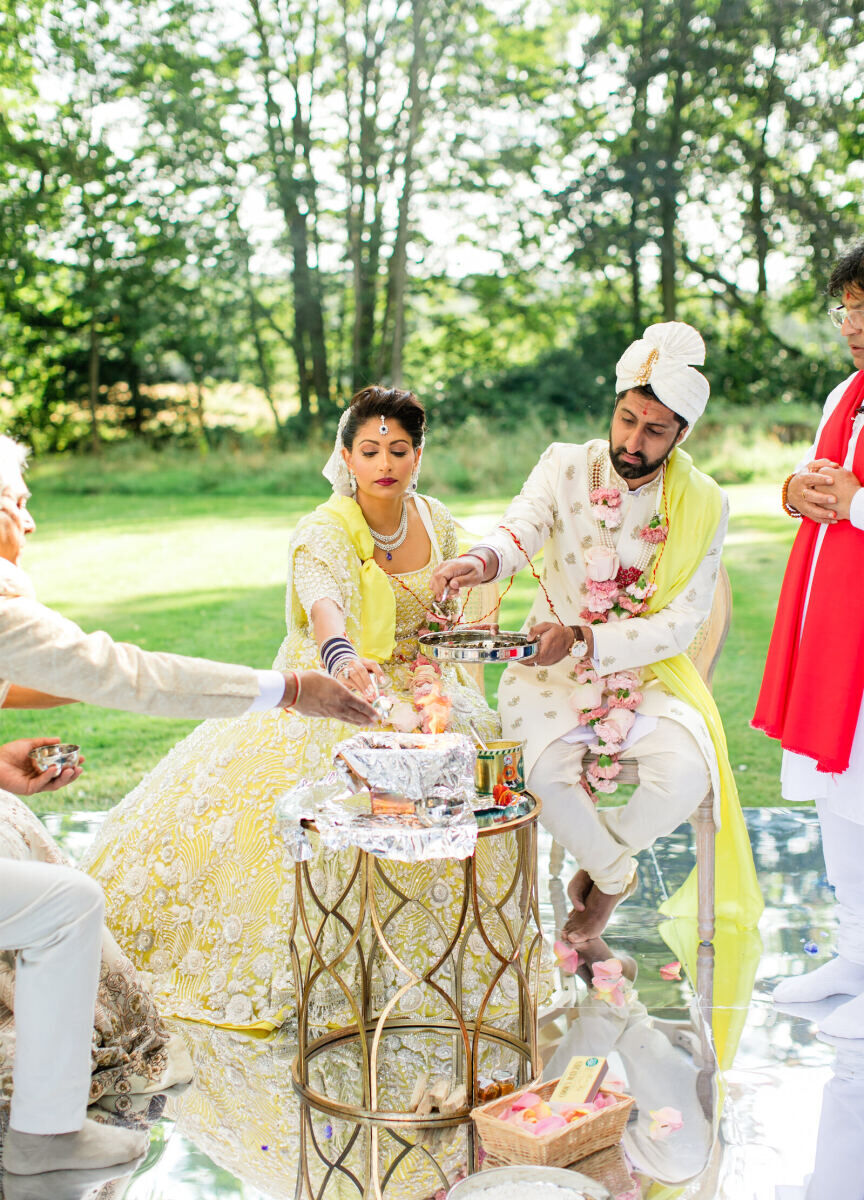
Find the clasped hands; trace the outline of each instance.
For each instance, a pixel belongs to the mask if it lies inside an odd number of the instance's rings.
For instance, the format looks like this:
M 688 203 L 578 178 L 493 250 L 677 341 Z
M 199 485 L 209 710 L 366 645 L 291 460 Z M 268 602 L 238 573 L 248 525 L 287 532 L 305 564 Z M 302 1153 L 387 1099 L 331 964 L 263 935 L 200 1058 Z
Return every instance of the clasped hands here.
M 861 485 L 854 473 L 823 457 L 812 462 L 802 471 L 791 477 L 787 491 L 787 502 L 803 516 L 821 524 L 835 524 L 839 521 L 849 519 L 851 502 Z

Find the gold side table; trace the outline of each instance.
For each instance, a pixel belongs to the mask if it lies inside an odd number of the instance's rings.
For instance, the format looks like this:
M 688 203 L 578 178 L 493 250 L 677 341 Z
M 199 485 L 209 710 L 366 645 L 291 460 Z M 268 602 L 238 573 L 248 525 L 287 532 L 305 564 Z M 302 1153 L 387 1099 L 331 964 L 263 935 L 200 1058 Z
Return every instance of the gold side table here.
M 542 939 L 537 889 L 537 824 L 540 801 L 530 814 L 509 823 L 480 830 L 475 854 L 464 860 L 448 860 L 450 897 L 451 927 L 447 929 L 430 895 L 412 895 L 404 883 L 412 866 L 383 860 L 363 850 L 342 851 L 351 864 L 339 877 L 338 895 L 324 895 L 311 860 L 297 864 L 290 951 L 297 1007 L 298 1053 L 293 1066 L 294 1087 L 304 1101 L 318 1110 L 349 1120 L 422 1128 L 453 1126 L 465 1122 L 478 1097 L 478 1074 L 495 1054 L 505 1054 L 520 1085 L 538 1076 L 540 1065 L 537 1037 L 537 1007 Z M 409 1038 L 414 1058 L 420 1045 L 439 1074 L 444 1062 L 452 1084 L 466 1086 L 466 1104 L 447 1114 L 410 1112 L 405 1089 L 392 1088 L 393 1046 L 404 1046 Z M 323 987 L 339 997 L 344 1016 L 337 1027 L 324 1032 L 309 1020 L 314 999 Z M 500 855 L 508 869 L 485 881 L 477 859 L 495 861 L 495 838 L 514 838 L 513 852 Z M 356 1093 L 352 1102 L 344 1100 L 345 1053 L 351 1048 Z M 325 1062 L 330 1053 L 340 1080 L 326 1095 L 310 1076 L 331 1078 Z M 478 951 L 484 968 L 482 982 L 468 980 L 470 958 L 477 963 Z M 406 915 L 418 934 L 407 951 L 404 945 Z M 508 986 L 512 1003 L 501 1004 Z

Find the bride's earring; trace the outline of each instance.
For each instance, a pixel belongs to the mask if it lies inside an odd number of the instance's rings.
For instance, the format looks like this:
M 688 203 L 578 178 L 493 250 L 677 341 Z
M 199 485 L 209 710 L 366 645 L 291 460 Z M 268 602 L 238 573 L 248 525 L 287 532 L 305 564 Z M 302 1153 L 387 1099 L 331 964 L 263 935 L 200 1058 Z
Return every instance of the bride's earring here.
M 357 487 L 357 480 L 355 475 L 349 467 L 349 484 L 351 491 L 352 496 L 356 495 Z
M 416 491 L 418 482 L 419 472 L 419 466 L 413 470 L 411 478 L 411 486 L 412 490 Z

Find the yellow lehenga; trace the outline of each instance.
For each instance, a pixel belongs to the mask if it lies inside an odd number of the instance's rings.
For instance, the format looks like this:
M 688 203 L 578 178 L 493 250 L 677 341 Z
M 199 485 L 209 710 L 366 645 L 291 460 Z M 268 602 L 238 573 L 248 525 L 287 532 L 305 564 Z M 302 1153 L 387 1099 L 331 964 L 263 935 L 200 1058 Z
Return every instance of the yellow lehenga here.
M 294 890 L 294 864 L 273 813 L 277 797 L 302 780 L 321 778 L 330 767 L 333 748 L 355 730 L 342 722 L 271 709 L 232 720 L 207 720 L 182 741 L 109 815 L 84 865 L 105 890 L 107 923 L 139 969 L 147 973 L 161 1012 L 222 1026 L 266 1030 L 278 1026 L 294 1002 L 288 946 Z M 324 506 L 302 522 L 292 539 L 287 596 L 288 632 L 275 661 L 275 667 L 317 668 L 318 654 L 308 615 L 315 598 L 329 596 L 342 606 L 350 640 L 362 648 L 363 567 L 347 529 Z M 432 498 L 416 497 L 418 510 L 430 534 L 433 552 L 427 566 L 409 575 L 388 577 L 395 601 L 395 647 L 383 666 L 388 692 L 409 699 L 410 665 L 418 653 L 417 635 L 432 597 L 428 582 L 435 564 L 457 553 L 455 526 L 449 511 Z M 499 722 L 464 668 L 444 665 L 441 680 L 452 701 L 451 728 L 467 733 L 472 722 L 484 738 L 498 736 Z M 405 890 L 433 897 L 444 916 L 457 905 L 459 864 L 448 860 L 391 866 L 403 874 Z M 516 853 L 511 835 L 478 842 L 478 864 L 493 891 L 495 876 L 507 877 Z M 314 866 L 319 894 L 338 889 L 346 867 L 346 856 L 317 850 Z M 481 992 L 489 978 L 488 952 L 478 939 L 466 976 Z M 412 920 L 399 932 L 409 949 L 426 935 Z M 507 1009 L 515 1002 L 504 979 L 497 1002 Z

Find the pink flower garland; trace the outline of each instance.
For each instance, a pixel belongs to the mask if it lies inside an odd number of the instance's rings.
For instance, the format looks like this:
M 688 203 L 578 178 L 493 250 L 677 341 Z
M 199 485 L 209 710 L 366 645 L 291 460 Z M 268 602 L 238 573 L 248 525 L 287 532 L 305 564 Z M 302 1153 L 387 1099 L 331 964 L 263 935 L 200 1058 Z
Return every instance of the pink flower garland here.
M 616 778 L 620 772 L 619 753 L 635 719 L 635 711 L 644 699 L 639 689 L 640 678 L 637 672 L 624 671 L 601 678 L 588 662 L 575 668 L 576 686 L 570 701 L 581 724 L 590 726 L 597 740 L 590 748 L 598 759 L 586 770 L 584 779 L 595 802 L 599 792 L 610 794 L 617 790 Z M 590 625 L 633 617 L 645 612 L 656 587 L 645 571 L 636 568 L 622 568 L 616 550 L 604 545 L 590 546 L 585 552 L 587 604 L 579 616 Z M 590 493 L 591 512 L 602 528 L 613 529 L 621 525 L 621 492 L 616 488 L 595 488 Z M 665 542 L 669 531 L 657 513 L 639 533 L 647 544 L 658 545 Z

